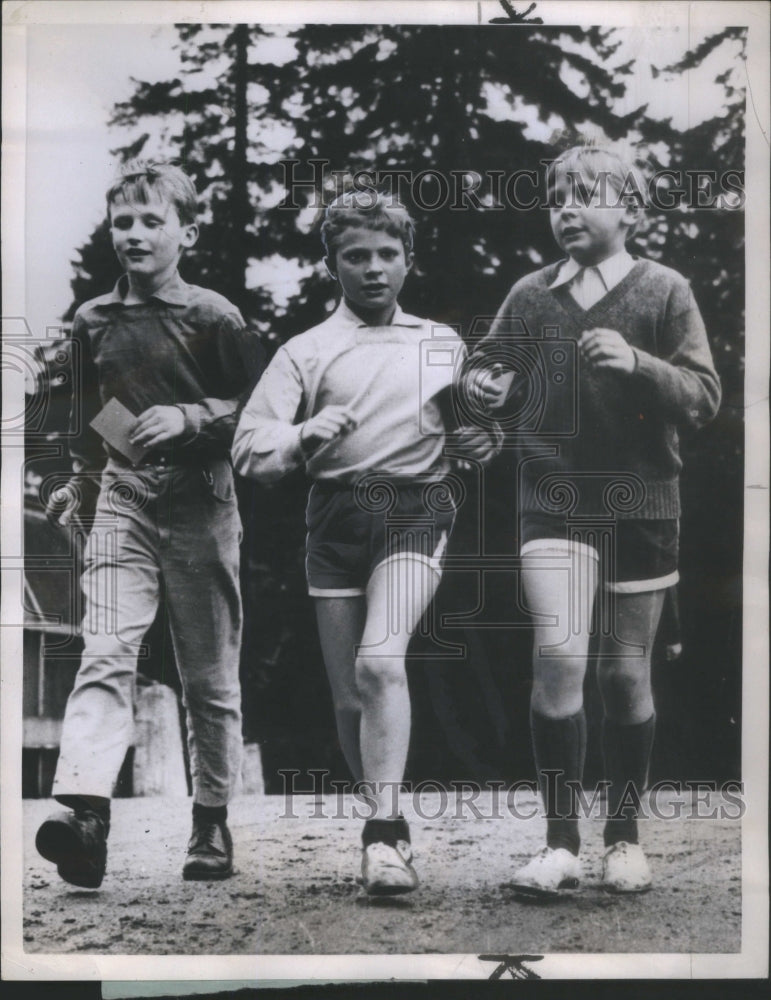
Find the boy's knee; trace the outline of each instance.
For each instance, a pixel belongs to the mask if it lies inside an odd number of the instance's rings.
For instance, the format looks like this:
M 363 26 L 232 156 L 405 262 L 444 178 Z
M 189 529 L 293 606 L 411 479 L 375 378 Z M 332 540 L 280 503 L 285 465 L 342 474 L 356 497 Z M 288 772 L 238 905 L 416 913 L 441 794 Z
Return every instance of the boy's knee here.
M 574 653 L 566 652 L 561 647 L 557 650 L 552 650 L 550 655 L 544 655 L 536 650 L 533 665 L 533 673 L 534 683 L 545 687 L 557 689 L 564 688 L 570 688 L 583 685 L 587 667 L 587 657 L 585 651 Z
M 240 689 L 237 685 L 219 682 L 209 677 L 197 679 L 186 679 L 184 686 L 184 701 L 188 709 L 228 712 L 240 711 Z
M 141 648 L 131 646 L 110 635 L 88 636 L 82 655 L 78 675 L 78 681 L 87 680 L 94 683 L 123 683 L 132 681 L 136 673 L 138 656 Z
M 630 663 L 620 663 L 612 664 L 600 664 L 598 668 L 598 681 L 606 716 L 619 724 L 631 724 L 646 720 L 653 710 L 652 693 L 648 670 Z
M 574 714 L 583 705 L 583 692 L 586 663 L 586 656 L 558 657 L 545 658 L 535 662 L 531 703 L 533 708 L 545 716 L 553 718 L 559 718 Z
M 402 686 L 406 684 L 406 674 L 402 656 L 388 655 L 385 651 L 379 655 L 368 653 L 361 654 L 357 657 L 355 666 L 357 685 L 363 694 L 373 691 L 393 686 Z
M 600 660 L 598 664 L 597 677 L 601 692 L 610 696 L 632 695 L 639 690 L 646 690 L 649 686 L 649 671 L 647 663 L 635 663 L 633 657 L 626 661 L 604 663 Z

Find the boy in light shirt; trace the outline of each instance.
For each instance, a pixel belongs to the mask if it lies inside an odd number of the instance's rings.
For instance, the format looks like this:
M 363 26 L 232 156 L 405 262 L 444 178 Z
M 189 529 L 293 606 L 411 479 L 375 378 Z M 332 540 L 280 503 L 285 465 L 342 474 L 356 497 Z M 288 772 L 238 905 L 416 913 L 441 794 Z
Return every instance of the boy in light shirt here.
M 269 483 L 302 464 L 313 481 L 307 505 L 307 578 L 314 602 L 324 660 L 332 692 L 340 743 L 353 777 L 371 785 L 374 813 L 363 829 L 362 884 L 369 895 L 406 894 L 417 887 L 407 822 L 399 812 L 395 792 L 403 778 L 410 736 L 411 712 L 405 665 L 408 644 L 439 583 L 444 552 L 455 515 L 445 453 L 453 378 L 464 355 L 463 343 L 453 330 L 404 313 L 397 300 L 413 259 L 413 223 L 405 209 L 383 194 L 348 192 L 328 207 L 322 230 L 327 270 L 340 285 L 343 299 L 330 318 L 280 348 L 243 411 L 233 443 L 234 466 L 243 475 Z M 470 461 L 487 462 L 497 451 L 496 435 L 466 426 L 453 433 L 453 443 Z M 453 363 L 430 364 L 427 344 Z

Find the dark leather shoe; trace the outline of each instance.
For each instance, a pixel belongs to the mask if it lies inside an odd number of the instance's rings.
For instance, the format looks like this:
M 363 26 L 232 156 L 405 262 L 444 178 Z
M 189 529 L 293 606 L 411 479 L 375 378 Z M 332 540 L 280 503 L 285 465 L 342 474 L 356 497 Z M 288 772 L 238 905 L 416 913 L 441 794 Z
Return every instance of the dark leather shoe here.
M 97 888 L 101 885 L 106 869 L 108 823 L 95 812 L 86 810 L 76 812 L 63 812 L 52 815 L 40 827 L 36 836 L 36 848 L 43 858 L 56 864 L 59 876 L 69 883 L 80 887 Z
M 188 880 L 226 879 L 233 874 L 233 846 L 230 831 L 224 821 L 216 822 L 194 819 L 192 835 L 188 847 L 188 852 L 183 871 L 183 879 Z

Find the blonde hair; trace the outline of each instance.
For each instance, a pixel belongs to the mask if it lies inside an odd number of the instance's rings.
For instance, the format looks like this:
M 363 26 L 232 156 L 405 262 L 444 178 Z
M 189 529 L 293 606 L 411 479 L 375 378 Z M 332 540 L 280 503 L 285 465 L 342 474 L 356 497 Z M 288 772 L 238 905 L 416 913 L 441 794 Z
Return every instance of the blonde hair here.
M 198 206 L 198 199 L 195 187 L 190 177 L 179 167 L 167 161 L 137 160 L 128 161 L 122 167 L 120 173 L 107 192 L 106 196 L 108 211 L 120 199 L 141 204 L 148 204 L 159 197 L 168 201 L 175 207 L 180 221 L 184 225 L 195 223 Z
M 605 191 L 604 182 L 608 184 L 623 203 L 636 206 L 638 213 L 635 223 L 630 227 L 629 236 L 637 230 L 642 217 L 642 212 L 648 203 L 647 187 L 641 173 L 632 161 L 613 149 L 600 146 L 588 145 L 584 146 L 574 146 L 561 153 L 557 158 L 550 162 L 547 168 L 547 189 L 550 193 L 555 185 L 558 171 L 563 171 L 572 179 L 580 178 L 588 180 L 594 190 L 594 185 L 599 182 L 601 191 Z
M 414 241 L 414 222 L 405 208 L 393 196 L 371 189 L 357 190 L 353 189 L 341 194 L 327 208 L 321 228 L 321 239 L 327 256 L 334 260 L 335 252 L 343 232 L 350 228 L 364 228 L 384 232 L 402 241 L 406 255 L 412 252 Z

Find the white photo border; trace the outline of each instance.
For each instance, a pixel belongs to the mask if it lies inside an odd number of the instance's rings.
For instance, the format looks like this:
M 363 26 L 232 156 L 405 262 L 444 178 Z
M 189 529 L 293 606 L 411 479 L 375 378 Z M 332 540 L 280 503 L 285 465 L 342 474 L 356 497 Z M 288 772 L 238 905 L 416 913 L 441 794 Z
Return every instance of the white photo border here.
M 742 770 L 747 807 L 742 833 L 742 951 L 736 954 L 553 954 L 537 970 L 548 979 L 652 978 L 761 978 L 768 975 L 768 567 L 769 179 L 768 4 L 760 3 L 595 2 L 579 4 L 541 0 L 535 12 L 549 24 L 579 23 L 583 26 L 747 25 L 748 30 L 747 176 L 747 227 L 746 276 L 747 302 L 746 428 Z M 24 953 L 22 937 L 21 738 L 21 690 L 17 666 L 21 661 L 21 544 L 17 528 L 23 451 L 3 441 L 2 598 L 2 855 L 3 979 L 206 980 L 376 981 L 394 979 L 484 979 L 491 971 L 473 955 L 178 956 L 47 955 Z M 360 2 L 215 2 L 202 3 L 140 1 L 125 5 L 105 2 L 19 2 L 4 3 L 3 130 L 3 325 L 24 316 L 25 207 L 31 194 L 25 189 L 26 31 L 33 24 L 159 23 L 209 20 L 275 23 L 383 23 L 479 24 L 502 13 L 495 0 Z M 3 417 L 19 412 L 19 375 L 3 367 Z

